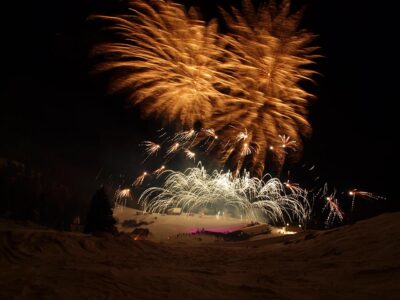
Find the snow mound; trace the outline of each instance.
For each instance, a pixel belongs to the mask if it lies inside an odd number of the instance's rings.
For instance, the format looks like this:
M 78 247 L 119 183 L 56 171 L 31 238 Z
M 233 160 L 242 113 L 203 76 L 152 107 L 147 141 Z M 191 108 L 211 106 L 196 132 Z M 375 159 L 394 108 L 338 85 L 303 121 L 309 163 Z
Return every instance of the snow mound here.
M 17 226 L 9 221 L 0 221 L 0 299 L 167 299 L 383 299 L 396 299 L 400 293 L 400 212 L 384 215 L 352 225 L 326 231 L 310 231 L 289 236 L 240 242 L 200 243 L 196 245 L 173 243 L 156 243 L 149 241 L 135 241 L 125 234 L 119 237 L 108 236 L 98 237 L 76 233 L 54 231 L 28 224 Z

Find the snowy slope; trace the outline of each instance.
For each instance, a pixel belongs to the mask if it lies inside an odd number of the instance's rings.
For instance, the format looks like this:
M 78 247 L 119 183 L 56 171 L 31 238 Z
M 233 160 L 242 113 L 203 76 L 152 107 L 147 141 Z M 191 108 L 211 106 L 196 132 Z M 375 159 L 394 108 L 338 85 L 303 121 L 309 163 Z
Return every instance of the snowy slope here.
M 6 221 L 0 221 L 0 299 L 20 298 L 55 299 L 325 299 L 400 299 L 400 212 L 384 215 L 349 226 L 327 231 L 301 233 L 296 235 L 242 242 L 219 242 L 191 244 L 157 243 L 149 241 L 135 241 L 126 236 L 116 237 L 107 236 L 97 237 L 81 234 L 54 231 L 37 227 L 31 224 L 20 225 Z

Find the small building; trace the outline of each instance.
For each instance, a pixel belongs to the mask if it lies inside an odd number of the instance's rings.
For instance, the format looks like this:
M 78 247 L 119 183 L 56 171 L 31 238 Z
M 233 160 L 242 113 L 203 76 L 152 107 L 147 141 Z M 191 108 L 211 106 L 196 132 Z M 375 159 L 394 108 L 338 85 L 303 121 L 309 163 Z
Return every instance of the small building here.
M 235 241 L 245 240 L 250 238 L 250 237 L 262 234 L 266 234 L 271 232 L 269 225 L 265 224 L 254 224 L 256 225 L 251 225 L 247 227 L 245 227 L 239 230 L 228 233 L 225 237 L 226 240 Z
M 269 233 L 271 230 L 268 224 L 258 224 L 254 225 L 242 228 L 240 231 L 247 235 L 251 237 L 256 235 Z
M 182 208 L 170 208 L 167 210 L 167 214 L 170 215 L 181 215 L 182 212 Z
M 76 216 L 73 221 L 70 225 L 70 231 L 75 232 L 84 232 L 84 227 L 81 223 L 80 218 L 79 216 Z

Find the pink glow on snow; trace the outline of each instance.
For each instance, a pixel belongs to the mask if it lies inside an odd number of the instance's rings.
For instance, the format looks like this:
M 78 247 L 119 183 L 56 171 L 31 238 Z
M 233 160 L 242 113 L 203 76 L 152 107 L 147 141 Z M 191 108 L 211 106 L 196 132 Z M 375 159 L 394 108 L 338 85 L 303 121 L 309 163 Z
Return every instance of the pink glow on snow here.
M 204 231 L 216 233 L 228 233 L 236 231 L 241 229 L 245 227 L 245 225 L 237 226 L 238 225 L 234 226 L 223 227 L 211 228 L 199 228 L 191 229 L 189 232 L 189 233 L 194 234 L 200 232 L 204 229 Z

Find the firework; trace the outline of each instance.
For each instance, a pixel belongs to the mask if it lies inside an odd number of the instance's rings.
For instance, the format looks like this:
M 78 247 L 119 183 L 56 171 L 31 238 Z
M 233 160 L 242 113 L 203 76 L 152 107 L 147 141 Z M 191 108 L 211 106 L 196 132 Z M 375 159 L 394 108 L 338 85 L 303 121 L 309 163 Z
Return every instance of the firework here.
M 207 129 L 203 130 L 203 131 L 207 137 L 210 137 L 214 139 L 215 140 L 219 139 L 218 138 L 214 129 Z
M 296 141 L 290 139 L 290 137 L 285 135 L 279 135 L 279 139 L 280 138 L 282 142 L 281 147 L 285 149 L 290 149 L 295 150 L 296 148 Z
M 292 189 L 299 188 L 299 184 L 295 183 L 291 183 L 288 179 L 284 184 L 288 189 Z
M 349 195 L 351 196 L 355 196 L 360 197 L 365 199 L 382 200 L 386 199 L 385 197 L 377 195 L 373 193 L 365 191 L 361 191 L 356 189 L 352 189 L 354 190 L 349 191 Z
M 163 164 L 162 166 L 154 171 L 153 170 L 153 174 L 157 175 L 157 176 L 161 175 L 165 170 L 166 168 Z
M 209 175 L 201 164 L 198 167 L 188 169 L 185 173 L 172 171 L 167 177 L 163 187 L 155 187 L 147 189 L 141 196 L 139 201 L 146 211 L 157 212 L 163 212 L 172 207 L 180 207 L 183 211 L 192 212 L 209 209 L 216 211 L 229 211 L 237 216 L 243 216 L 248 219 L 254 220 L 261 219 L 270 222 L 283 222 L 287 220 L 296 220 L 303 224 L 309 218 L 310 207 L 306 197 L 308 193 L 300 188 L 287 192 L 283 184 L 276 178 L 267 177 L 260 179 L 253 177 L 246 171 L 240 178 L 235 176 L 230 172 L 215 171 Z
M 230 32 L 227 38 L 231 50 L 237 57 L 234 75 L 240 79 L 244 86 L 241 86 L 246 99 L 250 100 L 252 104 L 244 105 L 234 105 L 226 109 L 224 122 L 220 121 L 221 126 L 213 125 L 220 135 L 232 140 L 235 135 L 239 141 L 248 137 L 259 150 L 252 153 L 251 162 L 243 167 L 250 168 L 253 174 L 260 175 L 264 172 L 264 163 L 267 159 L 276 160 L 280 165 L 284 163 L 277 148 L 275 155 L 267 155 L 268 146 L 282 145 L 282 141 L 279 136 L 289 136 L 297 141 L 297 148 L 301 150 L 301 137 L 310 135 L 311 128 L 307 118 L 307 105 L 312 96 L 302 88 L 300 81 L 309 80 L 316 73 L 308 68 L 317 56 L 312 53 L 318 48 L 309 46 L 315 35 L 297 29 L 301 18 L 301 12 L 290 14 L 289 1 L 283 1 L 279 7 L 263 5 L 257 12 L 254 8 L 251 0 L 243 0 L 242 5 L 244 13 L 233 7 L 232 14 L 222 10 L 223 15 Z M 233 162 L 240 160 L 233 150 L 229 155 L 222 157 Z M 246 128 L 245 132 L 239 133 L 227 128 L 226 122 L 238 128 Z M 285 151 L 281 147 L 280 152 Z
M 143 182 L 145 178 L 148 174 L 149 173 L 145 172 L 143 174 L 136 178 L 136 179 L 133 184 L 134 186 L 138 186 L 142 185 Z
M 195 137 L 196 135 L 196 131 L 194 129 L 190 129 L 192 130 L 180 132 L 175 135 L 174 140 L 178 141 L 179 142 L 186 142 Z
M 188 149 L 186 149 L 185 152 L 185 154 L 188 159 L 193 159 L 194 161 L 195 157 L 195 153 L 191 151 Z
M 340 208 L 337 200 L 335 197 L 335 193 L 333 193 L 333 194 L 325 198 L 326 200 L 326 204 L 324 208 L 324 210 L 328 209 L 329 213 L 325 223 L 327 227 L 331 226 L 335 219 L 338 219 L 339 221 L 343 221 L 343 218 L 344 214 Z
M 131 0 L 129 4 L 132 15 L 110 16 L 93 16 L 92 19 L 102 20 L 106 28 L 114 37 L 114 42 L 102 43 L 96 47 L 94 53 L 105 57 L 106 61 L 97 65 L 97 71 L 113 71 L 115 78 L 111 83 L 111 92 L 125 91 L 133 104 L 141 106 L 143 115 L 160 118 L 165 124 L 174 123 L 177 128 L 191 128 L 198 122 L 207 122 L 212 116 L 215 109 L 230 102 L 236 103 L 245 101 L 221 92 L 224 88 L 235 92 L 240 84 L 237 79 L 225 71 L 233 64 L 229 61 L 230 53 L 226 49 L 226 42 L 218 33 L 218 27 L 215 21 L 207 23 L 201 20 L 199 12 L 192 8 L 187 12 L 183 5 L 161 0 L 157 1 Z
M 166 156 L 168 156 L 174 153 L 179 149 L 180 145 L 179 143 L 175 143 L 169 147 L 166 153 Z
M 247 129 L 243 130 L 245 131 L 239 133 L 236 138 L 236 141 L 239 142 L 247 139 L 248 137 Z
M 200 19 L 200 15 L 194 8 L 186 12 L 183 6 L 169 1 L 149 1 L 139 0 L 128 2 L 133 15 L 113 16 L 96 16 L 92 18 L 101 19 L 109 33 L 114 35 L 115 41 L 103 43 L 96 47 L 95 52 L 103 58 L 103 62 L 97 65 L 97 71 L 112 71 L 114 75 L 111 85 L 111 92 L 124 91 L 134 105 L 140 105 L 144 117 L 160 118 L 166 125 L 173 125 L 179 130 L 197 127 L 200 123 L 204 128 L 213 128 L 214 138 L 221 141 L 209 152 L 216 156 L 222 165 L 227 163 L 237 170 L 247 169 L 259 177 L 263 175 L 266 159 L 274 160 L 281 165 L 286 161 L 282 157 L 289 142 L 272 153 L 267 151 L 269 146 L 282 144 L 280 137 L 290 137 L 297 142 L 295 147 L 301 151 L 301 138 L 310 135 L 311 128 L 307 118 L 307 105 L 312 96 L 302 88 L 302 81 L 311 79 L 315 72 L 308 68 L 317 56 L 313 54 L 316 48 L 308 46 L 315 36 L 298 28 L 301 12 L 290 14 L 289 2 L 284 0 L 279 7 L 263 5 L 259 11 L 255 10 L 250 0 L 243 0 L 244 14 L 232 7 L 232 14 L 222 11 L 229 33 L 221 34 L 215 21 L 205 22 Z M 191 148 L 209 137 L 209 133 L 199 136 L 194 130 L 190 129 L 174 139 L 185 148 Z M 244 141 L 255 149 L 243 160 L 243 145 Z M 174 145 L 167 150 L 167 155 L 176 152 Z
M 247 143 L 243 143 L 243 145 L 241 153 L 242 156 L 246 156 L 251 154 L 252 152 L 252 147 Z
M 122 210 L 126 205 L 127 200 L 133 199 L 132 198 L 132 197 L 130 189 L 122 189 L 122 190 L 118 188 L 114 195 L 114 209 L 120 209 Z
M 161 147 L 160 145 L 150 141 L 145 141 L 141 143 L 141 146 L 145 147 L 145 150 L 148 155 L 148 157 L 152 155 L 155 155 L 159 151 Z
M 343 222 L 344 214 L 339 205 L 339 203 L 336 197 L 336 189 L 333 190 L 333 192 L 329 192 L 328 184 L 326 182 L 322 187 L 315 191 L 315 193 L 312 193 L 313 197 L 312 202 L 319 200 L 324 202 L 324 205 L 322 209 L 322 213 L 328 212 L 327 218 L 325 220 L 325 226 L 330 227 L 336 222 Z
M 325 223 L 326 227 L 330 227 L 335 221 L 335 220 L 339 221 L 343 221 L 344 214 L 342 210 L 341 210 L 339 206 L 338 201 L 335 196 L 336 195 L 336 191 L 335 191 L 323 199 L 326 201 L 325 206 L 324 206 L 322 211 L 328 211 L 328 215 L 326 221 L 325 219 Z M 327 191 L 327 185 L 326 183 L 323 189 L 324 190 L 323 194 L 326 195 Z
M 204 134 L 205 144 L 207 146 L 205 151 L 208 152 L 210 151 L 217 141 L 218 140 L 218 136 L 215 131 L 215 130 L 211 128 L 212 129 L 203 129 L 202 132 Z M 211 143 L 210 141 L 211 138 Z
M 369 200 L 371 199 L 374 200 L 385 200 L 386 198 L 375 194 L 370 192 L 362 191 L 355 189 L 348 191 L 349 196 L 353 197 L 352 198 L 352 211 L 354 211 L 355 202 L 355 198 L 358 197 Z

